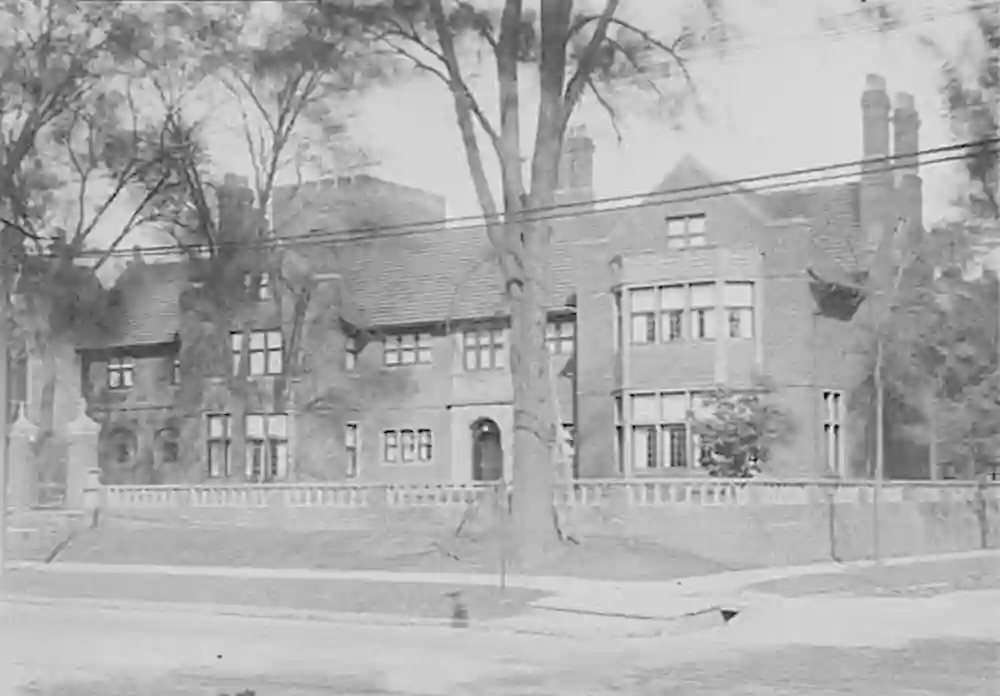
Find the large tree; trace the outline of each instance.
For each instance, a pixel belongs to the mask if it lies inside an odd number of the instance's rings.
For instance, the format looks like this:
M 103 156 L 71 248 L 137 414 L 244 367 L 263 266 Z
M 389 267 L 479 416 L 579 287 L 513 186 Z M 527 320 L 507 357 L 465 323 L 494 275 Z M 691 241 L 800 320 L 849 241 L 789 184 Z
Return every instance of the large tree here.
M 54 429 L 58 347 L 62 343 L 91 339 L 112 327 L 114 298 L 97 279 L 97 273 L 133 230 L 156 219 L 162 203 L 178 188 L 168 160 L 172 156 L 163 119 L 144 118 L 131 96 L 141 77 L 142 55 L 156 53 L 142 9 L 102 3 L 80 4 L 53 0 L 46 2 L 7 2 L 0 6 L 0 23 L 5 34 L 0 89 L 0 207 L 4 229 L 4 301 L 11 288 L 18 293 L 13 325 L 20 350 L 29 350 L 42 358 L 44 383 L 40 412 L 42 469 L 54 466 L 48 446 Z
M 530 563 L 542 557 L 558 537 L 553 510 L 554 453 L 556 437 L 545 333 L 549 303 L 552 222 L 536 212 L 555 205 L 561 154 L 569 122 L 586 94 L 614 114 L 606 88 L 611 84 L 653 84 L 655 76 L 684 71 L 686 53 L 697 37 L 688 27 L 665 39 L 649 28 L 619 0 L 577 7 L 573 0 L 474 2 L 447 0 L 383 0 L 368 2 L 319 0 L 329 17 L 353 17 L 386 54 L 399 56 L 423 73 L 437 77 L 449 92 L 473 187 L 483 214 L 486 231 L 502 273 L 511 316 L 511 368 L 514 398 L 513 532 L 522 562 Z M 478 55 L 495 64 L 497 103 L 492 108 L 474 94 Z M 537 99 L 533 144 L 524 151 L 523 104 Z M 718 27 L 717 2 L 697 6 L 706 27 Z M 492 184 L 488 155 L 494 156 L 500 171 L 498 186 Z M 537 68 L 537 79 L 526 79 L 525 66 Z M 674 19 L 692 18 L 678 11 Z M 638 13 L 644 2 L 632 4 Z
M 878 382 L 882 383 L 885 474 L 892 478 L 938 477 L 938 463 L 955 463 L 961 434 L 946 422 L 954 421 L 966 402 L 967 390 L 975 388 L 995 370 L 996 323 L 996 287 L 991 275 L 978 279 L 966 278 L 968 265 L 974 257 L 981 236 L 977 227 L 958 221 L 909 236 L 897 235 L 893 243 L 882 245 L 882 263 L 876 264 L 858 320 L 863 328 L 861 348 L 866 361 L 865 376 L 852 396 L 853 404 L 872 426 L 878 424 Z M 874 466 L 879 451 L 875 428 L 871 427 L 863 444 L 869 466 Z

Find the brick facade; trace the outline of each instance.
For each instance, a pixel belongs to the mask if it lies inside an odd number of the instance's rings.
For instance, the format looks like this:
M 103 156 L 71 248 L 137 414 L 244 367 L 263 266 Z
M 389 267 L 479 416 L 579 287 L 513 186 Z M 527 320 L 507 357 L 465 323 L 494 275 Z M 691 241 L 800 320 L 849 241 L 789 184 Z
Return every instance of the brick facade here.
M 229 327 L 191 309 L 192 275 L 188 263 L 154 264 L 137 259 L 118 282 L 132 300 L 124 310 L 135 315 L 124 335 L 97 346 L 81 346 L 85 393 L 104 424 L 102 461 L 109 481 L 170 482 L 207 480 L 208 414 L 232 416 L 232 478 L 243 477 L 245 412 L 287 414 L 287 479 L 409 482 L 472 481 L 475 459 L 498 462 L 510 474 L 513 425 L 507 315 L 500 282 L 483 230 L 429 227 L 418 233 L 399 231 L 397 226 L 446 217 L 441 198 L 364 176 L 276 192 L 274 206 L 275 234 L 288 239 L 324 231 L 335 242 L 309 245 L 304 256 L 316 281 L 303 334 L 301 371 L 290 382 L 287 403 L 275 402 L 275 376 L 232 380 Z M 578 129 L 568 139 L 559 201 L 589 210 L 555 221 L 551 318 L 575 325 L 574 351 L 551 357 L 561 422 L 574 425 L 575 467 L 581 478 L 637 473 L 628 404 L 633 395 L 702 392 L 719 383 L 740 388 L 765 375 L 777 386 L 776 396 L 796 419 L 795 437 L 777 452 L 768 469 L 780 476 L 815 476 L 826 472 L 829 435 L 824 432 L 824 392 L 842 393 L 845 406 L 859 376 L 857 320 L 842 322 L 818 314 L 808 271 L 830 282 L 852 283 L 852 273 L 865 267 L 870 240 L 902 213 L 920 225 L 920 185 L 915 163 L 898 177 L 864 168 L 860 180 L 763 194 L 733 187 L 726 194 L 675 203 L 661 192 L 713 184 L 720 180 L 688 157 L 669 173 L 642 207 L 619 211 L 592 211 L 593 143 Z M 632 344 L 629 307 L 636 289 L 711 283 L 713 339 Z M 872 76 L 863 99 L 865 157 L 889 156 L 889 111 L 884 82 Z M 732 338 L 724 303 L 729 283 L 752 283 L 752 325 Z M 466 369 L 467 338 L 492 330 L 502 342 L 502 363 L 490 369 Z M 239 316 L 240 327 L 289 333 L 290 310 L 278 300 Z M 704 244 L 682 249 L 669 241 L 666 218 L 704 216 Z M 844 453 L 841 475 L 857 473 L 862 429 L 846 412 L 837 426 Z M 904 94 L 895 118 L 897 156 L 916 151 L 918 120 Z M 108 360 L 115 355 L 131 355 L 134 381 L 130 389 L 108 389 Z M 413 344 L 414 364 L 386 365 L 381 342 Z M 252 201 L 236 190 L 221 213 L 242 218 L 230 228 L 245 229 Z M 493 361 L 488 342 L 475 360 Z M 174 359 L 180 360 L 180 383 L 173 384 Z M 377 234 L 362 230 L 378 226 L 390 228 Z

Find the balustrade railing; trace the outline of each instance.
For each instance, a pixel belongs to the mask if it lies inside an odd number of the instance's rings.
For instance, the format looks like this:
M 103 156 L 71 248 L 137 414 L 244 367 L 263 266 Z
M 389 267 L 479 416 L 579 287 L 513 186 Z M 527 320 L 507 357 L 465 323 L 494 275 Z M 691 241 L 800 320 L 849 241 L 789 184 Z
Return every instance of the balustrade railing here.
M 463 506 L 497 498 L 503 487 L 501 483 L 439 484 L 360 484 L 316 482 L 297 483 L 182 485 L 109 485 L 104 487 L 103 504 L 110 509 L 191 507 L 206 508 L 317 507 L 324 508 L 364 508 L 381 506 L 396 508 Z M 568 507 L 624 506 L 628 507 L 790 505 L 871 503 L 875 484 L 871 481 L 829 480 L 717 479 L 644 479 L 590 479 L 558 483 L 555 490 L 556 504 Z M 882 498 L 884 503 L 917 502 L 973 502 L 981 495 L 988 499 L 1000 499 L 1000 482 L 989 482 L 983 488 L 975 481 L 888 481 L 883 483 Z

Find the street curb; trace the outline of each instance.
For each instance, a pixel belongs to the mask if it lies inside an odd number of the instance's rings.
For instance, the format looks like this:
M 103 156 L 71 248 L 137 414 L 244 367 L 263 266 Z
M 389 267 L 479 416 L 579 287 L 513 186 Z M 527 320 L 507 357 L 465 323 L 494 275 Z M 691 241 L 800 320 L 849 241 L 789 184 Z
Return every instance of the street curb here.
M 246 605 L 233 605 L 62 597 L 56 598 L 0 592 L 0 605 L 24 605 L 97 611 L 130 612 L 161 614 L 189 614 L 238 618 L 312 622 L 359 626 L 467 630 L 478 633 L 499 633 L 579 639 L 594 638 L 648 638 L 685 632 L 722 624 L 721 615 L 718 621 L 711 620 L 720 613 L 714 608 L 668 619 L 585 613 L 590 618 L 569 626 L 552 627 L 553 621 L 546 616 L 546 610 L 536 609 L 528 613 L 512 617 L 473 621 L 461 628 L 454 628 L 450 619 L 419 618 L 396 614 L 380 614 L 329 612 L 320 610 L 276 609 Z M 628 630 L 614 630 L 609 621 L 629 624 Z M 635 626 L 651 624 L 641 630 Z
M 278 609 L 248 605 L 238 605 L 155 601 L 103 599 L 68 597 L 45 597 L 33 595 L 10 593 L 1 593 L 0 604 L 45 606 L 76 609 L 85 608 L 99 610 L 133 612 L 203 614 L 255 619 L 267 619 L 301 621 L 317 621 L 374 625 L 448 626 L 450 620 L 412 617 L 395 614 L 370 614 L 284 608 Z

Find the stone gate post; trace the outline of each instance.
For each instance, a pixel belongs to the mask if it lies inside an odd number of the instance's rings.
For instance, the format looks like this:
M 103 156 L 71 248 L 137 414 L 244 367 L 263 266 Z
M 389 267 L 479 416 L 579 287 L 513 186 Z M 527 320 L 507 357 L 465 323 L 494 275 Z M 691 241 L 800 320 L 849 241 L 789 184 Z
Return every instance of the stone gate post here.
M 8 489 L 8 503 L 12 509 L 25 509 L 37 504 L 39 493 L 39 479 L 34 459 L 33 445 L 39 429 L 27 419 L 21 406 L 18 411 L 18 417 L 9 430 L 8 463 L 9 468 Z
M 88 484 L 88 470 L 99 469 L 99 435 L 102 427 L 86 415 L 86 400 L 80 399 L 78 407 L 79 416 L 68 425 L 69 442 L 66 475 L 66 506 L 71 509 L 85 509 L 85 490 Z

